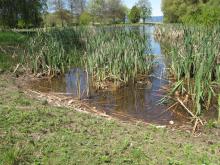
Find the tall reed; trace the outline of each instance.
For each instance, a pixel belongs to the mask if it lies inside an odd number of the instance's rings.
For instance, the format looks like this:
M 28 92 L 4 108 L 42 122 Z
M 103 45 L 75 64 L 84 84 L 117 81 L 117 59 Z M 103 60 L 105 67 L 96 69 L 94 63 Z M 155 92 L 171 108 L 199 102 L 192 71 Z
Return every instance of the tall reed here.
M 38 31 L 34 37 L 29 42 L 29 58 L 28 62 L 30 66 L 35 73 L 44 72 L 48 74 L 54 74 L 58 72 L 65 72 L 65 69 L 69 67 L 75 67 L 79 64 L 90 74 L 97 84 L 105 82 L 112 82 L 116 84 L 126 84 L 130 80 L 134 81 L 140 75 L 147 74 L 151 71 L 153 61 L 152 56 L 148 55 L 149 49 L 147 46 L 147 37 L 137 32 L 128 29 L 116 28 L 97 28 L 89 27 L 85 28 L 79 27 L 74 28 L 50 29 L 46 31 Z
M 34 73 L 44 72 L 50 75 L 51 74 L 55 74 L 58 72 L 65 72 L 65 68 L 77 65 L 80 65 L 81 60 L 82 56 L 81 50 L 83 46 L 83 42 L 81 39 L 81 34 L 82 30 L 78 28 L 79 29 L 69 28 L 64 28 L 60 29 L 56 28 L 54 29 L 50 29 L 46 31 L 40 30 L 38 30 L 34 36 L 30 39 L 28 44 L 29 52 L 29 57 L 27 60 L 27 62 Z
M 147 46 L 147 38 L 141 35 L 136 32 L 130 30 L 120 29 L 104 29 L 102 28 L 88 38 L 86 46 L 87 46 L 87 59 L 86 63 L 89 71 L 98 82 L 111 81 L 115 83 L 126 83 L 131 80 L 133 81 L 137 78 L 138 74 L 147 74 L 150 72 L 152 65 L 152 56 L 146 55 L 149 49 Z
M 160 36 L 169 35 L 173 35 L 175 36 L 166 37 L 168 42 L 171 44 L 171 49 L 168 58 L 170 58 L 171 63 L 170 66 L 172 75 L 175 77 L 176 81 L 173 92 L 177 91 L 183 96 L 190 96 L 188 101 L 192 104 L 191 106 L 199 116 L 204 109 L 208 110 L 213 103 L 217 103 L 217 97 L 219 92 L 219 78 L 220 80 L 219 64 L 217 60 L 220 54 L 220 28 L 218 27 L 211 28 L 205 27 L 189 27 L 181 25 L 179 26 L 171 26 L 169 25 L 160 31 Z M 177 84 L 179 84 L 177 89 L 176 86 Z M 178 35 L 174 33 L 178 33 Z

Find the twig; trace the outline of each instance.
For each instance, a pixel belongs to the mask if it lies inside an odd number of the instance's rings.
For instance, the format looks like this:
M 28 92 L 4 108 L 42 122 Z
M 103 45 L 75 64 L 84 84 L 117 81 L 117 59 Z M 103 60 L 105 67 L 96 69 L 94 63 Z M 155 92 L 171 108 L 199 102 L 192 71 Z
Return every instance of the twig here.
M 20 63 L 19 65 L 18 63 L 13 73 L 15 73 L 18 69 L 20 67 Z
M 186 110 L 193 118 L 198 119 L 198 121 L 202 124 L 200 125 L 204 125 L 201 119 L 192 113 L 184 104 L 178 97 L 177 100 L 182 106 L 182 107 L 186 109 Z
M 196 119 L 193 129 L 192 135 L 193 134 L 197 131 L 196 130 L 198 123 L 198 119 Z

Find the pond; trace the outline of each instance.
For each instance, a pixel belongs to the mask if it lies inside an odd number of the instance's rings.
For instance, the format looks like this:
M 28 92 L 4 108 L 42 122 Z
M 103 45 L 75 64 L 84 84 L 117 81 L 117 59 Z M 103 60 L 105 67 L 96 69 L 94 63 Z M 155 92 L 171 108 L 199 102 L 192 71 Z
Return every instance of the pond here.
M 150 48 L 150 54 L 155 56 L 154 62 L 155 64 L 152 72 L 150 76 L 146 74 L 147 81 L 140 81 L 135 84 L 130 83 L 126 86 L 119 89 L 103 90 L 98 90 L 92 86 L 89 82 L 92 80 L 87 81 L 87 74 L 82 69 L 78 68 L 74 68 L 70 70 L 63 76 L 61 76 L 55 79 L 36 82 L 32 83 L 31 88 L 43 92 L 52 92 L 63 93 L 70 96 L 74 97 L 78 97 L 79 91 L 82 99 L 86 100 L 92 107 L 96 107 L 97 109 L 101 109 L 106 112 L 106 114 L 114 116 L 124 120 L 140 120 L 145 122 L 149 122 L 159 124 L 169 124 L 172 120 L 176 125 L 180 125 L 186 122 L 186 114 L 175 112 L 168 110 L 169 106 L 160 103 L 160 101 L 165 94 L 164 89 L 169 83 L 166 76 L 166 60 L 162 51 L 160 43 L 154 39 L 154 26 L 137 26 L 133 27 L 125 27 L 134 30 L 142 34 L 147 34 L 148 38 L 148 45 L 146 46 Z M 89 85 L 89 92 L 90 98 L 87 97 L 87 91 Z

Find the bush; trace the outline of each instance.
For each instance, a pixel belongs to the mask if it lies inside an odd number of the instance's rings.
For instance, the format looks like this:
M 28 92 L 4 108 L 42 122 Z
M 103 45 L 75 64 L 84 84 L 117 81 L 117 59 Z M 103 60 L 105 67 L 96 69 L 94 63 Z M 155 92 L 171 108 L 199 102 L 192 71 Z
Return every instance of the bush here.
M 83 25 L 88 25 L 92 20 L 92 19 L 91 15 L 87 12 L 83 12 L 80 17 L 80 24 Z
M 131 10 L 129 14 L 129 19 L 132 23 L 136 23 L 139 22 L 140 18 L 140 9 L 136 6 L 134 6 Z

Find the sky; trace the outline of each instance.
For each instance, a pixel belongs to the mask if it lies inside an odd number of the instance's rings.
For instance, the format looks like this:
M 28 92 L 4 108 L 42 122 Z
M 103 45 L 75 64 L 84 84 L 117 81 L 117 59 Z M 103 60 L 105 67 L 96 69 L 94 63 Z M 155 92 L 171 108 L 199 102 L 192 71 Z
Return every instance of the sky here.
M 162 16 L 163 14 L 161 10 L 161 0 L 149 0 L 152 6 L 152 15 L 155 16 Z M 129 7 L 127 8 L 132 8 L 132 6 L 134 6 L 137 2 L 139 0 L 123 0 L 123 2 Z

